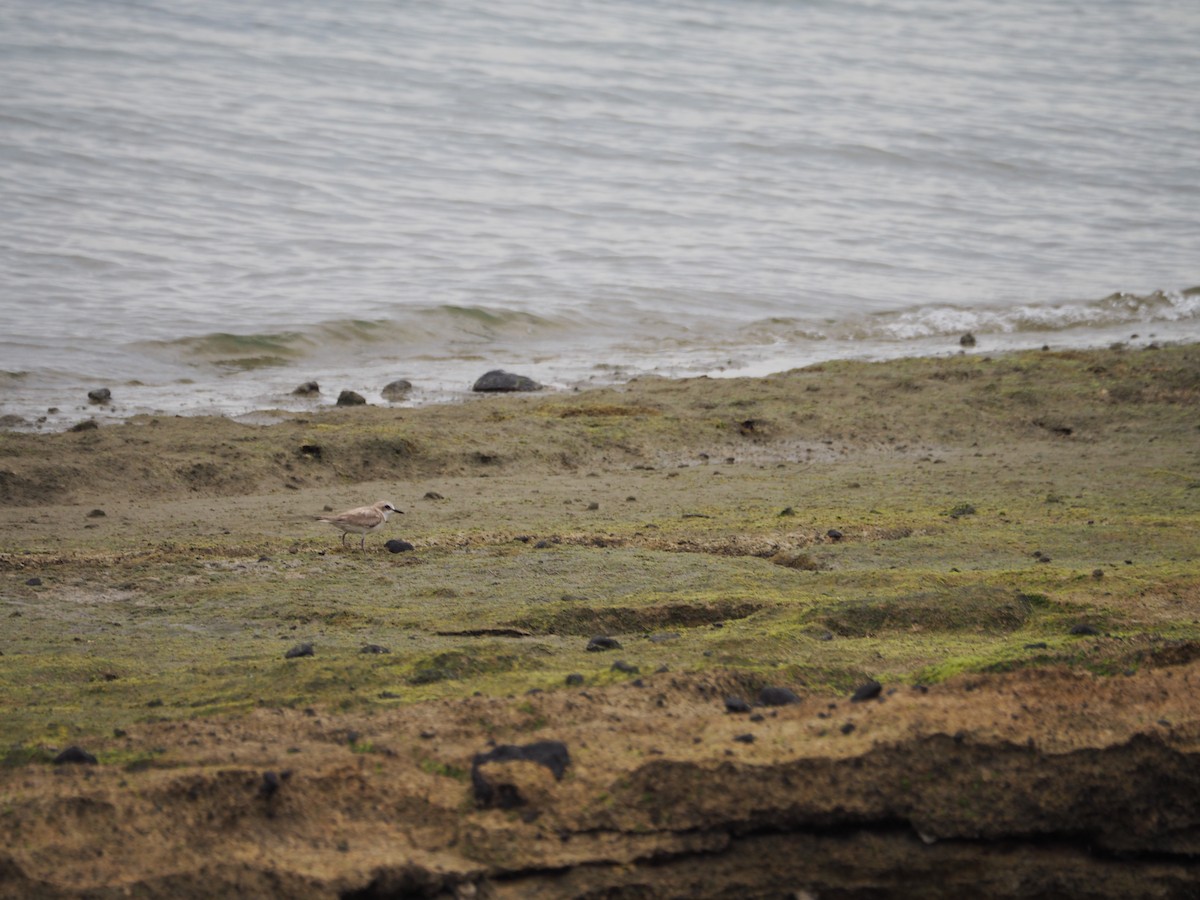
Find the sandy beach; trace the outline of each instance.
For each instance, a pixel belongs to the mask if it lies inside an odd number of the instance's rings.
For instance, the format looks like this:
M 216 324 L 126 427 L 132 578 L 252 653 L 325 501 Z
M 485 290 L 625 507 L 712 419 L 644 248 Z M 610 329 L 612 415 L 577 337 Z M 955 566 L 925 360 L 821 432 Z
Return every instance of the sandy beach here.
M 269 425 L 199 417 L 148 417 L 56 434 L 0 433 L 0 897 L 727 897 L 1196 896 L 1200 876 L 1200 346 L 1161 346 L 825 364 L 759 379 L 640 379 L 615 389 L 494 396 L 417 409 L 371 406 L 262 417 Z M 380 500 L 403 510 L 360 547 L 314 517 Z

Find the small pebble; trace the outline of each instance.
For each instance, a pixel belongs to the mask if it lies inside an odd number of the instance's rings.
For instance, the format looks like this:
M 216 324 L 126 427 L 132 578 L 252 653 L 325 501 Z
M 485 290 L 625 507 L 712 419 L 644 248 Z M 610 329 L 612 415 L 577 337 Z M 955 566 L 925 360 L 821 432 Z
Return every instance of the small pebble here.
M 60 752 L 53 760 L 54 764 L 85 764 L 94 765 L 98 762 L 96 757 L 90 753 L 77 746 L 73 745 Z
M 385 385 L 381 392 L 382 398 L 391 402 L 401 402 L 407 398 L 413 387 L 411 382 L 405 379 L 397 379 Z
M 623 660 L 617 660 L 611 665 L 611 670 L 629 674 L 635 674 L 639 672 L 639 668 L 637 666 L 630 664 Z
M 263 773 L 262 782 L 260 788 L 260 794 L 265 798 L 269 799 L 281 788 L 281 782 L 280 777 L 273 771 L 268 771 Z
M 882 690 L 882 686 L 874 680 L 870 680 L 857 688 L 851 698 L 851 702 L 861 702 L 875 698 L 879 696 Z
M 313 656 L 315 652 L 313 644 L 307 642 L 298 644 L 294 646 L 286 652 L 284 656 L 288 659 Z
M 769 686 L 761 689 L 759 696 L 759 703 L 766 706 L 779 706 L 800 703 L 800 698 L 794 692 L 789 689 L 782 687 L 775 687 Z
M 727 713 L 749 713 L 752 709 L 751 705 L 744 699 L 740 697 L 731 695 L 726 697 L 724 702 Z
M 589 641 L 586 647 L 586 651 L 597 652 L 623 648 L 620 642 L 611 637 L 605 636 L 594 636 Z
M 756 739 L 755 735 L 750 733 L 741 734 L 734 737 L 734 741 L 748 744 L 753 743 Z

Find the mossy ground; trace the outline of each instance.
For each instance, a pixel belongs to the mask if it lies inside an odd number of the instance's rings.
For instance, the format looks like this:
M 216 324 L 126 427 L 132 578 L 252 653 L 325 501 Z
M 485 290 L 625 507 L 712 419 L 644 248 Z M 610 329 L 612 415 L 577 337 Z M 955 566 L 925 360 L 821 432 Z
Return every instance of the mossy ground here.
M 1138 667 L 1200 638 L 1200 349 L 1188 347 L 831 364 L 763 379 L 640 380 L 622 388 L 567 395 L 488 398 L 447 408 L 341 410 L 261 428 L 208 419 L 145 420 L 64 435 L 0 435 L 0 745 L 10 762 L 139 722 L 291 707 L 365 713 L 436 698 L 558 689 L 571 672 L 599 685 L 652 673 L 733 670 L 749 681 L 842 691 L 871 676 L 885 682 L 933 682 L 959 672 L 1064 664 L 1104 673 Z M 382 497 L 406 510 L 359 553 L 310 516 Z M 587 639 L 598 632 L 616 637 L 622 649 L 588 653 Z M 392 555 L 381 546 L 389 536 L 411 540 L 416 550 Z M 314 655 L 285 660 L 285 650 L 307 641 Z M 613 671 L 618 658 L 639 672 Z

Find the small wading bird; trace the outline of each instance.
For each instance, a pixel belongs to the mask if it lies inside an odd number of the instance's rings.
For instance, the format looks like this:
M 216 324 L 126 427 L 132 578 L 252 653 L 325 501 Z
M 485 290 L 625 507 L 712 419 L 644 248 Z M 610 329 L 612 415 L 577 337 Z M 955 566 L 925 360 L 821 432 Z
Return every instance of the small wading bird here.
M 392 513 L 404 513 L 388 501 L 378 501 L 372 505 L 357 508 L 334 514 L 315 516 L 316 520 L 330 525 L 342 531 L 342 544 L 345 545 L 347 533 L 361 534 L 360 547 L 365 553 L 365 535 L 381 530 Z

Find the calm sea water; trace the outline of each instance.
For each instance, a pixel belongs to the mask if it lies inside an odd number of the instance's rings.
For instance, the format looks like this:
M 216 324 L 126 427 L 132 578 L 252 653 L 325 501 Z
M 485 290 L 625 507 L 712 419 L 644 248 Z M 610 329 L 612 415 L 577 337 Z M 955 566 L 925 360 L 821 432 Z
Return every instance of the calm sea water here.
M 485 369 L 505 367 L 555 386 L 616 382 L 640 374 L 760 374 L 834 357 L 956 352 L 962 332 L 975 332 L 978 350 L 1200 339 L 1200 182 L 1200 5 L 1191 0 L 958 0 L 688 0 L 552 0 L 247 4 L 230 0 L 0 0 L 0 414 L 23 416 L 31 427 L 60 428 L 88 415 L 86 391 L 110 386 L 117 415 L 299 408 L 290 389 L 311 378 L 321 382 L 324 404 L 351 388 L 375 403 L 388 380 L 412 380 L 415 403 L 459 397 Z

